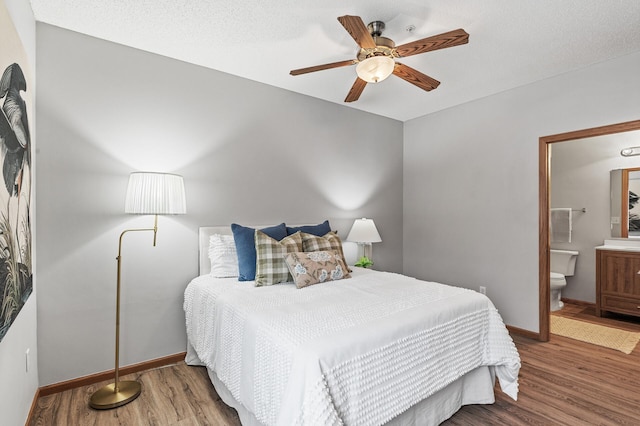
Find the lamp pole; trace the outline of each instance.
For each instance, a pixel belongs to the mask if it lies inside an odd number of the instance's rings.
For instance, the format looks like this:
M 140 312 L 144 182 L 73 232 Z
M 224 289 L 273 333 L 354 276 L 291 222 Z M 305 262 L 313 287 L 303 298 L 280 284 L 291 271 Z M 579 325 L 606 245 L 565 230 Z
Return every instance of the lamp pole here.
M 121 283 L 122 240 L 125 234 L 129 232 L 144 231 L 153 231 L 154 235 L 153 246 L 156 246 L 157 226 L 157 215 L 155 215 L 154 228 L 148 228 L 127 229 L 120 234 L 117 261 L 116 313 L 115 348 L 115 382 L 105 386 L 98 390 L 91 396 L 89 404 L 93 409 L 112 409 L 126 404 L 132 401 L 140 395 L 141 391 L 141 384 L 137 381 L 119 381 L 119 354 L 120 320 L 120 305 Z

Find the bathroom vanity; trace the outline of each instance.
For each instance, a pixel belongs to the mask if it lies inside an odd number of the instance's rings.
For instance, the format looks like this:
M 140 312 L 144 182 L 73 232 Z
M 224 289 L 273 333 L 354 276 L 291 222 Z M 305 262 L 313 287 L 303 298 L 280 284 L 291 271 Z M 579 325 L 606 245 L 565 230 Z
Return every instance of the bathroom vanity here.
M 612 312 L 636 316 L 640 316 L 640 241 L 628 240 L 605 240 L 605 244 L 596 248 L 596 315 L 602 316 L 608 312 Z

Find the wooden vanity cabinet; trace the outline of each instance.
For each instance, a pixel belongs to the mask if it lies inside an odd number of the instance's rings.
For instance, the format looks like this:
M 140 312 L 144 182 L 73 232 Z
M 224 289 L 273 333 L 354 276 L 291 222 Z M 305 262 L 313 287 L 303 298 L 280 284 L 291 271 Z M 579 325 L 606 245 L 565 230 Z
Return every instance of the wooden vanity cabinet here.
M 596 249 L 596 316 L 602 316 L 607 312 L 613 312 L 630 315 L 640 316 L 640 251 L 625 251 Z

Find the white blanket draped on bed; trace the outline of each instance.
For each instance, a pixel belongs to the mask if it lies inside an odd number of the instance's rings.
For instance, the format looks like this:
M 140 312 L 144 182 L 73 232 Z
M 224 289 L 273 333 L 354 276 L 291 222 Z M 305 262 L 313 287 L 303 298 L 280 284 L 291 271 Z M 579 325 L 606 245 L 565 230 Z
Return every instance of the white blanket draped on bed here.
M 422 281 L 400 275 L 356 268 L 352 278 L 298 289 L 292 284 L 280 284 L 268 287 L 253 287 L 253 283 L 202 276 L 194 279 L 186 289 L 184 305 L 188 338 L 201 361 L 216 373 L 235 398 L 254 414 L 259 421 L 268 425 L 375 425 L 384 423 L 478 366 L 493 366 L 503 391 L 516 400 L 518 387 L 519 356 L 499 314 L 488 298 L 470 290 Z

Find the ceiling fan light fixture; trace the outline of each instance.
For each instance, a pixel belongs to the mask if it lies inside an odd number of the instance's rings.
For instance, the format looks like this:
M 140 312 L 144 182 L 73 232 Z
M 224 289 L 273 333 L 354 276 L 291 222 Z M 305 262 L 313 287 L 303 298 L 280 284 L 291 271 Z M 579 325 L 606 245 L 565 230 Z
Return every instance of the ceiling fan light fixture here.
M 356 65 L 356 72 L 359 78 L 369 83 L 376 83 L 384 80 L 392 74 L 395 66 L 395 62 L 394 59 L 388 56 L 372 56 L 363 60 Z
M 291 70 L 289 74 L 294 76 L 324 70 L 356 65 L 357 78 L 351 87 L 344 101 L 349 102 L 357 101 L 368 83 L 376 83 L 384 80 L 392 74 L 406 81 L 427 92 L 437 88 L 441 83 L 429 76 L 404 64 L 395 62 L 395 58 L 403 58 L 436 50 L 462 45 L 468 43 L 469 35 L 465 30 L 459 29 L 417 40 L 397 46 L 394 41 L 381 35 L 385 25 L 383 21 L 374 21 L 367 27 L 359 16 L 346 15 L 338 17 L 338 21 L 354 40 L 359 48 L 355 59 L 329 63 L 299 69 Z M 410 32 L 415 29 L 412 25 L 406 28 Z

